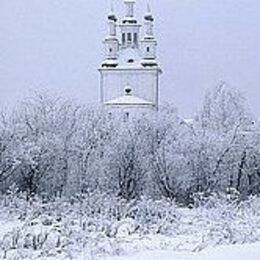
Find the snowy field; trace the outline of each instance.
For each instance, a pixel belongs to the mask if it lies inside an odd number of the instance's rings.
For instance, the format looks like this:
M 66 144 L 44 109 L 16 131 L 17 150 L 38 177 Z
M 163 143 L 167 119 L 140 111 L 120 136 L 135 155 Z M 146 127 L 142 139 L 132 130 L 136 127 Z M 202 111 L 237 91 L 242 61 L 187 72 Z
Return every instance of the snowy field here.
M 127 257 L 120 257 L 108 258 L 105 260 L 260 260 L 260 243 L 250 244 L 236 246 L 232 245 L 228 246 L 223 246 L 215 248 L 206 249 L 199 253 L 189 253 L 164 251 L 146 252 L 131 256 Z
M 80 203 L 76 201 L 70 201 L 66 199 L 59 199 L 55 201 L 46 203 L 39 200 L 28 202 L 23 198 L 3 197 L 0 201 L 0 259 L 18 260 L 23 259 L 65 260 L 69 259 L 82 260 L 208 260 L 260 260 L 260 198 L 253 197 L 243 202 L 238 202 L 234 198 L 222 197 L 215 197 L 192 208 L 184 208 L 177 205 L 173 202 L 165 201 L 154 201 L 147 199 L 133 202 L 129 202 L 97 194 L 93 194 Z
M 260 123 L 252 117 L 243 102 L 244 98 L 237 92 L 220 85 L 207 93 L 203 107 L 192 122 L 183 121 L 173 106 L 169 105 L 161 109 L 155 114 L 132 116 L 127 121 L 123 114 L 113 116 L 102 109 L 88 106 L 81 106 L 73 102 L 49 95 L 40 94 L 27 100 L 12 113 L 4 111 L 0 118 L 0 259 L 17 260 L 78 260 L 135 259 L 160 259 L 211 260 L 217 257 L 230 260 L 238 260 L 236 255 L 251 260 L 260 260 L 258 249 L 260 236 Z

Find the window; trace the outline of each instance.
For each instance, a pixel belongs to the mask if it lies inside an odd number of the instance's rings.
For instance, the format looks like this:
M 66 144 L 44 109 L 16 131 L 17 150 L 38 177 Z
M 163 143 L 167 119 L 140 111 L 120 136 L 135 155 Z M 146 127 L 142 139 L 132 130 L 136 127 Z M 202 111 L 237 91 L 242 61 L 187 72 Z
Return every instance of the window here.
M 147 52 L 150 52 L 150 47 L 147 47 Z
M 124 115 L 124 122 L 128 122 L 130 115 L 129 111 L 128 113 L 127 111 Z
M 128 33 L 127 35 L 127 39 L 128 43 L 131 43 L 132 41 L 132 37 L 131 33 Z
M 112 48 L 109 48 L 109 52 L 112 53 Z
M 138 34 L 136 33 L 134 33 L 134 42 L 137 46 L 138 42 Z
M 125 44 L 126 41 L 126 37 L 124 36 L 126 36 L 124 32 L 122 35 L 122 44 Z

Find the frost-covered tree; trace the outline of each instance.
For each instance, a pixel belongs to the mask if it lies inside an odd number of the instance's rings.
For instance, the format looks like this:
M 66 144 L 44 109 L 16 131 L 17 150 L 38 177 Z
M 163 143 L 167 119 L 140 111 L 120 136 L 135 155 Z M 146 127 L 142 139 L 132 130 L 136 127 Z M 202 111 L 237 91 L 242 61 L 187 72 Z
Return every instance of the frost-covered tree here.
M 207 92 L 205 99 L 203 108 L 198 118 L 199 119 L 196 125 L 199 141 L 200 139 L 202 145 L 199 152 L 203 157 L 201 161 L 201 169 L 205 172 L 201 175 L 207 179 L 207 185 L 205 186 L 207 191 L 222 190 L 233 188 L 238 188 L 240 185 L 242 168 L 245 166 L 246 152 L 249 140 L 253 139 L 253 129 L 252 124 L 253 120 L 246 107 L 243 96 L 238 92 L 227 87 L 226 84 L 221 84 L 212 90 Z
M 163 196 L 172 199 L 183 195 L 183 190 L 190 185 L 185 185 L 192 180 L 190 180 L 189 162 L 185 152 L 184 145 L 185 142 L 190 130 L 184 122 L 178 116 L 175 109 L 169 106 L 162 109 L 162 112 L 157 115 L 156 119 L 152 124 L 152 131 L 150 132 L 151 144 L 151 165 L 150 165 L 153 178 L 152 179 L 157 188 L 157 194 L 158 192 Z
M 77 130 L 73 136 L 70 149 L 72 154 L 70 166 L 70 184 L 74 184 L 74 192 L 83 192 L 83 193 L 99 189 L 101 190 L 106 178 L 104 174 L 105 163 L 104 162 L 106 147 L 111 145 L 111 136 L 114 131 L 114 126 L 113 121 L 110 121 L 109 114 L 101 109 L 86 107 L 88 108 L 83 108 L 78 116 L 78 125 Z
M 26 192 L 28 199 L 35 194 L 44 196 L 48 198 L 60 196 L 77 197 L 82 201 L 86 194 L 97 192 L 101 194 L 111 194 L 128 200 L 137 199 L 144 195 L 156 199 L 162 197 L 173 200 L 177 200 L 187 204 L 192 202 L 197 193 L 208 195 L 215 192 L 229 192 L 236 190 L 243 197 L 253 194 L 259 194 L 260 168 L 260 129 L 259 124 L 248 112 L 241 94 L 229 88 L 225 84 L 207 92 L 202 110 L 194 120 L 188 121 L 182 119 L 171 105 L 164 106 L 156 113 L 140 114 L 136 113 L 127 118 L 117 113 L 106 111 L 102 108 L 78 105 L 74 102 L 44 93 L 37 94 L 33 97 L 24 101 L 13 113 L 6 114 L 2 112 L 0 123 L 0 187 L 2 191 L 7 191 L 14 183 L 20 191 Z
M 15 129 L 14 129 L 9 115 L 2 111 L 0 114 L 0 183 L 2 183 L 13 174 L 16 168 L 16 164 L 14 159 L 12 155 L 12 151 L 16 148 L 13 145 L 13 144 L 15 137 Z
M 199 116 L 200 122 L 202 127 L 212 131 L 226 133 L 231 130 L 238 126 L 242 127 L 247 124 L 248 113 L 245 104 L 245 100 L 243 95 L 239 92 L 229 87 L 228 87 L 226 83 L 221 83 L 216 87 L 212 89 L 208 90 L 205 96 L 202 110 Z
M 142 193 L 144 185 L 145 177 L 147 170 L 146 166 L 148 154 L 147 140 L 145 137 L 145 131 L 142 127 L 142 120 L 133 120 L 127 121 L 123 121 L 119 124 L 117 124 L 117 130 L 113 134 L 112 141 L 106 149 L 107 155 L 107 173 L 110 178 L 109 183 L 116 194 L 117 195 L 127 200 L 139 198 Z
M 15 181 L 22 191 L 26 189 L 28 196 L 41 192 L 46 192 L 50 194 L 61 192 L 67 181 L 68 169 L 67 163 L 69 158 L 69 145 L 70 139 L 74 132 L 77 122 L 76 115 L 78 108 L 73 105 L 68 101 L 56 97 L 52 98 L 49 94 L 39 94 L 34 97 L 25 101 L 14 116 L 13 124 L 17 130 L 15 138 L 15 147 L 13 151 L 13 156 L 15 161 L 18 166 L 15 172 Z

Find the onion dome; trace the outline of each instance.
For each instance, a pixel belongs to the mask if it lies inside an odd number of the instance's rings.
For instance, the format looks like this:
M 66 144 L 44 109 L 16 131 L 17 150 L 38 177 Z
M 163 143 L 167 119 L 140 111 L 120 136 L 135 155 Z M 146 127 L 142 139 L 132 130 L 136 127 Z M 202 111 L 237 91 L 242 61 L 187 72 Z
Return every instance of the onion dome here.
M 154 20 L 153 16 L 151 15 L 153 14 L 146 14 L 144 17 L 145 20 L 148 21 L 153 22 Z
M 145 20 L 148 21 L 153 22 L 154 20 L 153 15 L 152 15 L 150 6 L 148 3 L 147 8 L 147 12 L 144 17 Z
M 108 20 L 110 20 L 116 22 L 117 22 L 117 18 L 115 14 L 112 13 L 108 15 Z
M 117 18 L 114 12 L 114 6 L 112 2 L 111 1 L 110 12 L 108 15 L 108 20 L 115 22 L 117 22 Z

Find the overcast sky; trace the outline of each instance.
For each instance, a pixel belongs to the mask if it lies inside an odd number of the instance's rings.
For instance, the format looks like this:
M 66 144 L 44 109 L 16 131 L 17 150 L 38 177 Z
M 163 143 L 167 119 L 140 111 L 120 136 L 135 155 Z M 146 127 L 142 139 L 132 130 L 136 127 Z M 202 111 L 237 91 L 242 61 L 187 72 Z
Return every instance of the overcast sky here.
M 150 0 L 153 11 L 156 18 L 156 32 L 159 43 L 159 57 L 164 72 L 161 79 L 161 100 L 173 102 L 183 116 L 190 117 L 199 109 L 206 89 L 214 86 L 221 81 L 226 81 L 233 87 L 239 89 L 247 95 L 249 104 L 256 115 L 260 116 L 260 0 Z M 99 76 L 97 69 L 103 56 L 102 40 L 107 31 L 106 20 L 106 15 L 109 9 L 109 1 L 105 0 L 0 0 L 0 106 L 14 104 L 33 89 L 52 89 L 64 96 L 74 98 L 86 102 L 99 102 Z M 138 17 L 142 18 L 146 8 L 146 0 L 137 0 L 136 8 Z M 123 14 L 123 0 L 115 0 L 115 9 L 119 15 Z

